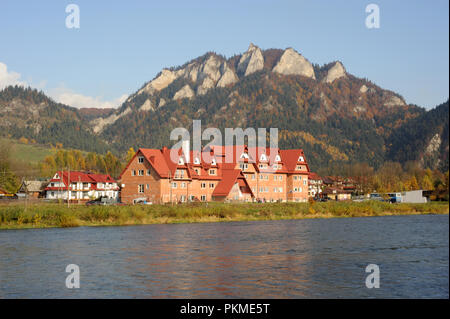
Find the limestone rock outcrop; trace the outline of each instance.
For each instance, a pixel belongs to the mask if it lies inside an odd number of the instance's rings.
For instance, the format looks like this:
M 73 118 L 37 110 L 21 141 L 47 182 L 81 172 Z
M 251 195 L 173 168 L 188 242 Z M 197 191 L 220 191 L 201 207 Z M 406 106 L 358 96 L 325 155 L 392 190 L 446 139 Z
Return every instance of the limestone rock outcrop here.
M 307 60 L 300 54 L 293 49 L 289 48 L 285 50 L 280 59 L 273 69 L 273 72 L 285 75 L 300 75 L 314 79 L 315 79 L 315 73 L 312 64 Z
M 384 103 L 384 106 L 390 107 L 397 106 L 402 106 L 406 104 L 400 97 L 393 95 Z
M 161 73 L 155 79 L 151 81 L 143 88 L 137 93 L 139 94 L 145 92 L 149 94 L 153 94 L 155 90 L 159 91 L 165 88 L 169 85 L 177 78 L 177 74 L 175 72 L 165 69 L 163 69 Z
M 346 72 L 344 67 L 341 62 L 336 62 L 333 67 L 331 67 L 328 71 L 326 76 L 324 77 L 322 81 L 326 83 L 331 83 L 335 80 L 339 78 L 344 77 L 346 76 Z
M 102 131 L 103 130 L 105 126 L 110 125 L 117 121 L 120 118 L 126 115 L 131 112 L 131 108 L 128 107 L 122 112 L 118 114 L 114 113 L 109 116 L 105 118 L 98 118 L 92 121 L 91 124 L 93 128 L 94 133 L 98 133 Z
M 186 85 L 176 92 L 173 98 L 175 100 L 185 98 L 192 98 L 195 94 L 194 92 L 188 84 L 186 84 Z
M 251 43 L 248 49 L 241 57 L 238 64 L 237 68 L 237 72 L 246 76 L 251 74 L 264 68 L 264 58 L 261 49 Z
M 154 108 L 150 100 L 148 98 L 144 103 L 139 109 L 141 111 L 145 111 L 154 110 Z
M 224 62 L 221 67 L 221 72 L 222 76 L 221 77 L 217 84 L 217 87 L 224 87 L 231 84 L 236 83 L 238 80 L 238 78 L 232 69 L 228 66 L 226 62 Z

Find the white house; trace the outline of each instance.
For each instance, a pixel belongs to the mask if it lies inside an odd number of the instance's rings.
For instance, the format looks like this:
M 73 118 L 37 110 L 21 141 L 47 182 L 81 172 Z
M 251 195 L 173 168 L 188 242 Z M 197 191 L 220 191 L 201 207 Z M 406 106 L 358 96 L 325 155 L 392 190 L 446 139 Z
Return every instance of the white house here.
M 67 201 L 68 197 L 72 200 L 89 200 L 101 197 L 106 197 L 114 199 L 118 199 L 119 195 L 119 187 L 117 182 L 109 175 L 85 173 L 86 172 L 68 171 L 57 171 L 45 189 L 47 199 L 63 199 Z

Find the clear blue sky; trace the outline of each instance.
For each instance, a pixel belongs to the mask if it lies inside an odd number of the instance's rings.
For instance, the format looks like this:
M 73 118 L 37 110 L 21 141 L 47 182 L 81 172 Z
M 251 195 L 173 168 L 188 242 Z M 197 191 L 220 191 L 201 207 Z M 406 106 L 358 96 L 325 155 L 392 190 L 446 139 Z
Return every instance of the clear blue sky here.
M 366 77 L 382 87 L 395 91 L 404 96 L 407 102 L 426 107 L 432 107 L 445 101 L 449 95 L 449 0 L 417 1 L 334 1 L 280 1 L 255 0 L 237 1 L 184 1 L 86 1 L 82 0 L 60 1 L 1 0 L 0 5 L 0 62 L 7 66 L 7 75 L 3 75 L 3 81 L 19 81 L 41 88 L 53 96 L 60 98 L 62 93 L 76 95 L 80 98 L 94 98 L 100 102 L 115 101 L 123 95 L 133 93 L 147 81 L 152 79 L 163 67 L 177 66 L 208 51 L 215 51 L 228 57 L 245 51 L 251 41 L 263 49 L 293 47 L 312 62 L 322 64 L 335 60 L 341 60 L 349 72 L 359 77 Z M 365 6 L 374 2 L 380 6 L 380 29 L 365 28 Z M 80 6 L 80 29 L 65 28 L 66 4 L 74 3 Z

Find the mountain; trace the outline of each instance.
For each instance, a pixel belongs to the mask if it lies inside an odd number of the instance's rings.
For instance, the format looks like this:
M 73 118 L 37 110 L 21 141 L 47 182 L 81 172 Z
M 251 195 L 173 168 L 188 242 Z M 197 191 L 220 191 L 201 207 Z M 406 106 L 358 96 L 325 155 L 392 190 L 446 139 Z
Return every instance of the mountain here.
M 110 143 L 115 144 L 123 151 L 130 146 L 160 147 L 169 143 L 170 131 L 176 127 L 185 127 L 191 130 L 192 119 L 202 119 L 202 127 L 234 128 L 239 127 L 279 127 L 280 147 L 303 147 L 314 169 L 338 161 L 365 161 L 374 166 L 395 158 L 394 154 L 404 146 L 391 143 L 394 135 L 404 132 L 398 129 L 411 120 L 417 118 L 419 122 L 428 112 L 424 109 L 414 105 L 407 105 L 400 95 L 380 87 L 368 80 L 352 76 L 338 60 L 322 66 L 313 64 L 292 48 L 262 50 L 251 43 L 248 50 L 242 54 L 227 58 L 213 52 L 209 52 L 178 67 L 164 69 L 152 80 L 144 84 L 138 91 L 131 95 L 116 112 L 107 117 L 99 118 L 91 122 L 94 131 Z M 416 153 L 407 152 L 402 161 L 420 159 Z M 440 165 L 427 162 L 433 168 Z
M 403 162 L 409 161 L 409 156 L 419 161 L 423 167 L 437 167 L 444 171 L 449 170 L 449 100 L 433 109 L 409 121 L 398 129 L 391 136 L 388 157 L 394 161 Z
M 366 162 L 375 167 L 389 160 L 404 163 L 411 160 L 418 161 L 425 167 L 445 169 L 448 165 L 448 131 L 448 116 L 442 116 L 446 108 L 441 106 L 430 111 L 415 105 L 408 105 L 399 94 L 380 87 L 367 79 L 359 78 L 349 73 L 342 62 L 336 61 L 320 66 L 312 63 L 293 48 L 263 50 L 252 43 L 246 52 L 227 58 L 214 52 L 209 52 L 178 67 L 165 68 L 133 94 L 115 111 L 79 111 L 63 105 L 58 106 L 60 112 L 74 114 L 68 118 L 79 125 L 81 131 L 85 133 L 89 144 L 95 140 L 102 145 L 122 154 L 131 147 L 159 147 L 171 145 L 170 132 L 177 127 L 184 127 L 191 131 L 192 119 L 202 120 L 202 128 L 217 127 L 224 132 L 225 128 L 266 128 L 275 127 L 279 129 L 279 146 L 283 148 L 304 148 L 313 170 L 338 162 Z M 57 138 L 69 143 L 63 130 Z M 63 117 L 56 122 L 61 123 Z
M 43 144 L 53 144 L 62 143 L 64 147 L 80 149 L 90 151 L 105 152 L 108 148 L 105 142 L 100 137 L 93 134 L 91 128 L 83 118 L 78 109 L 55 102 L 43 93 L 31 88 L 25 88 L 18 86 L 9 86 L 0 92 L 0 136 L 16 139 L 23 137 L 29 140 L 34 140 L 38 143 Z

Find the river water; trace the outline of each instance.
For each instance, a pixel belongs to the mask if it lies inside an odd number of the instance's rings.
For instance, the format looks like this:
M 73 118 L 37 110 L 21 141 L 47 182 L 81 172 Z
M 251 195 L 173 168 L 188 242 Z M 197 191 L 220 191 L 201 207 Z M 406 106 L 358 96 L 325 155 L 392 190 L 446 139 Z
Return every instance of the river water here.
M 449 298 L 449 215 L 444 215 L 354 218 L 215 223 L 154 225 L 117 227 L 85 227 L 60 229 L 0 230 L 0 298 Z M 67 289 L 65 283 L 68 275 L 65 271 L 68 264 L 77 264 L 80 270 L 80 289 Z M 380 288 L 367 289 L 365 268 L 369 264 L 378 264 L 380 272 Z

